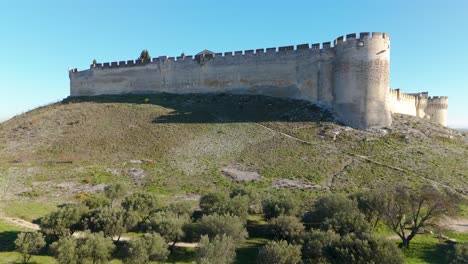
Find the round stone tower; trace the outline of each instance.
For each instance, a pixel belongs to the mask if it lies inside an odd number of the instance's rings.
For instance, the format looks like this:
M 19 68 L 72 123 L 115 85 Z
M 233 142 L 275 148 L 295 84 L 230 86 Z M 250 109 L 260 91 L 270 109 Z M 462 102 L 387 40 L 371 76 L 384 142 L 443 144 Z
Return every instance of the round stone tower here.
M 381 127 L 391 125 L 391 114 L 388 99 L 389 90 L 390 52 L 390 38 L 388 34 L 375 32 L 371 34 L 366 32 L 360 34 L 360 38 L 357 38 L 356 34 L 349 34 L 345 37 L 340 37 L 335 40 L 335 51 L 333 81 L 334 103 L 335 110 L 345 124 L 358 128 Z
M 444 96 L 435 96 L 433 97 L 429 97 L 426 109 L 426 113 L 429 115 L 431 120 L 435 122 L 444 126 L 447 126 L 447 117 L 448 101 L 448 97 Z

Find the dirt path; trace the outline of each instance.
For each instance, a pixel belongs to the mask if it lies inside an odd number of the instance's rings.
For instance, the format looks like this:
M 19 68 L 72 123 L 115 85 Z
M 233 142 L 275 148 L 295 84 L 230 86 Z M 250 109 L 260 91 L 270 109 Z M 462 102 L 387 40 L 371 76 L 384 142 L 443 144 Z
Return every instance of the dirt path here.
M 39 231 L 40 229 L 39 225 L 35 224 L 19 218 L 5 217 L 0 217 L 0 220 L 3 220 L 16 226 L 21 228 L 33 230 Z M 175 246 L 177 247 L 186 248 L 195 248 L 199 246 L 198 243 L 177 242 Z M 130 237 L 122 236 L 119 241 L 127 241 L 131 239 Z M 77 237 L 83 237 L 83 233 L 81 232 L 77 232 L 72 236 Z M 171 244 L 173 243 L 169 243 L 167 244 Z
M 27 221 L 19 218 L 5 217 L 0 217 L 1 220 L 5 220 L 5 221 L 14 225 L 21 228 L 36 230 L 40 230 L 40 228 L 38 225 Z
M 448 217 L 441 220 L 441 225 L 446 228 L 456 232 L 459 233 L 468 233 L 468 218 L 448 218 Z

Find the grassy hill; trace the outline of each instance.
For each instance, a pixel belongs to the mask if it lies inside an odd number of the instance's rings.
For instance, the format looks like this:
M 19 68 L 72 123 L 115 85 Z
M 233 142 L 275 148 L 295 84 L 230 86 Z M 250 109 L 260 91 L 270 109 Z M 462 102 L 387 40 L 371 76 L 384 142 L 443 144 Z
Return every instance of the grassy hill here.
M 247 184 L 269 191 L 278 180 L 291 179 L 310 187 L 306 193 L 333 191 L 344 192 L 395 184 L 402 182 L 413 185 L 429 182 L 450 187 L 460 193 L 468 194 L 468 134 L 443 127 L 429 121 L 401 115 L 394 115 L 392 127 L 380 129 L 357 130 L 335 123 L 331 113 L 307 102 L 258 96 L 224 95 L 181 95 L 162 94 L 158 95 L 105 96 L 88 98 L 74 98 L 34 110 L 0 124 L 0 198 L 6 213 L 18 215 L 18 200 L 32 203 L 51 204 L 77 198 L 101 189 L 108 183 L 119 181 L 128 183 L 135 188 L 158 192 L 161 196 L 190 199 L 193 195 L 237 185 L 221 172 L 227 168 L 242 173 L 258 172 L 261 181 Z

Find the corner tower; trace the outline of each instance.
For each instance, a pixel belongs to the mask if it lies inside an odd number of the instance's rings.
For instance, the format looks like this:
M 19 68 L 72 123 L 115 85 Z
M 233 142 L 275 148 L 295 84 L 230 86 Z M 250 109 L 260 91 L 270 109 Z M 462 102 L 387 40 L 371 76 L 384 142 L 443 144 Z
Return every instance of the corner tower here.
M 343 122 L 350 126 L 357 128 L 382 127 L 391 125 L 391 114 L 388 100 L 389 88 L 390 66 L 390 38 L 388 34 L 375 32 L 371 33 L 363 32 L 358 39 L 356 34 L 348 34 L 346 37 L 342 36 L 335 40 L 335 51 L 333 79 L 334 105 L 335 110 L 341 118 Z
M 430 117 L 430 119 L 439 124 L 443 126 L 447 126 L 447 117 L 448 101 L 448 97 L 444 96 L 436 96 L 432 97 L 429 97 L 427 104 L 426 111 L 425 111 Z

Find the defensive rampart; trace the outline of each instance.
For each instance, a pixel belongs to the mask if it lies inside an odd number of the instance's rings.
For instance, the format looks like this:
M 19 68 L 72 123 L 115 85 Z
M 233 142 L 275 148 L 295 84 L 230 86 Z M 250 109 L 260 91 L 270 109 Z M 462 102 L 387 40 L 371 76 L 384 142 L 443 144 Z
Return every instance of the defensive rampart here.
M 389 67 L 390 39 L 388 34 L 375 32 L 371 34 L 366 32 L 359 35 L 351 34 L 337 38 L 333 43 L 327 42 L 320 44 L 305 44 L 293 46 L 199 55 L 195 56 L 171 57 L 162 56 L 145 63 L 133 60 L 94 64 L 86 71 L 69 70 L 71 96 L 89 96 L 107 94 L 146 93 L 224 93 L 255 94 L 302 99 L 332 107 L 343 122 L 353 127 L 362 128 L 387 126 L 391 124 L 391 115 L 389 99 Z
M 410 115 L 432 120 L 446 127 L 447 123 L 448 97 L 442 96 L 437 96 L 429 97 L 427 92 L 411 94 L 402 93 L 399 89 L 390 89 L 390 94 L 389 98 L 390 102 L 390 108 L 392 113 L 398 113 Z

